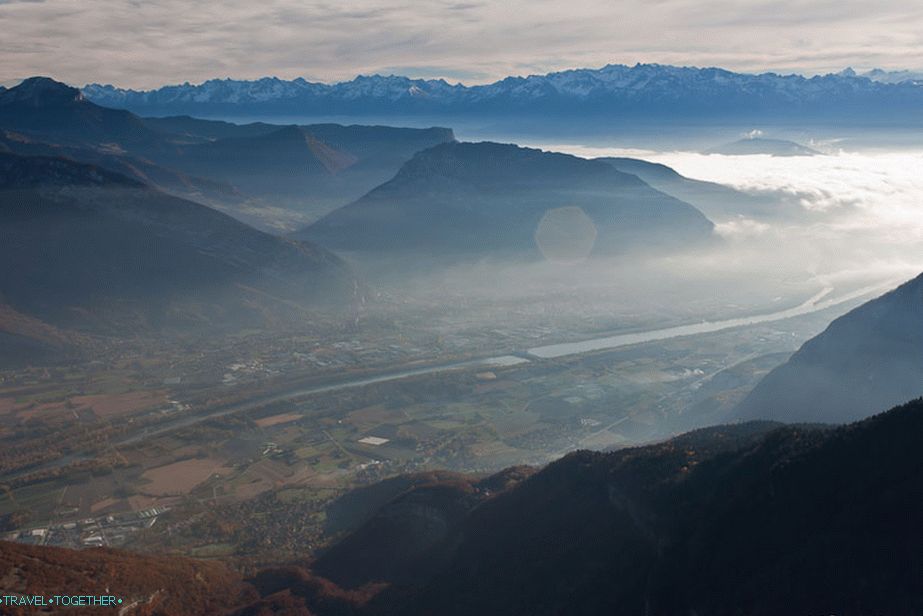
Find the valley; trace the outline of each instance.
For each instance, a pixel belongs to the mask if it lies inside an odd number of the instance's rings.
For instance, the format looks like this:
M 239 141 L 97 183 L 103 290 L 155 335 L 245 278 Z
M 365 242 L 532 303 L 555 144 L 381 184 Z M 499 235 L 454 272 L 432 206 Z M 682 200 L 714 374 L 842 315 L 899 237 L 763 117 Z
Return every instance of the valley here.
M 567 330 L 555 328 L 553 337 L 509 329 L 503 344 L 496 328 L 489 341 L 446 339 L 437 332 L 420 330 L 378 338 L 364 327 L 341 338 L 243 336 L 225 348 L 189 343 L 196 353 L 145 343 L 145 356 L 120 355 L 116 349 L 81 368 L 29 370 L 3 375 L 5 440 L 21 443 L 4 452 L 0 517 L 18 525 L 7 537 L 75 548 L 98 544 L 143 547 L 167 544 L 178 553 L 240 558 L 250 562 L 271 562 L 283 547 L 292 557 L 305 556 L 331 540 L 324 530 L 326 507 L 349 490 L 398 474 L 440 469 L 462 472 L 493 472 L 514 464 L 544 464 L 575 448 L 605 449 L 658 440 L 721 419 L 754 383 L 833 317 L 875 292 L 863 285 L 853 289 L 825 289 L 797 306 L 772 313 L 575 343 L 556 342 Z M 246 510 L 265 522 L 244 527 L 240 517 Z M 292 535 L 292 516 L 301 530 Z M 537 340 L 554 343 L 533 348 Z
M 809 76 L 649 64 L 611 64 L 471 85 L 374 74 L 328 85 L 302 79 L 217 80 L 142 90 L 92 84 L 80 88 L 40 75 L 0 86 L 0 605 L 30 615 L 22 598 L 57 592 L 117 592 L 121 615 L 327 616 L 638 614 L 913 613 L 923 607 L 909 582 L 920 568 L 923 540 L 914 512 L 921 497 L 919 435 L 923 389 L 923 189 L 920 144 L 894 150 L 893 127 L 914 127 L 923 86 L 902 72 L 848 71 Z M 869 110 L 893 118 L 885 129 Z

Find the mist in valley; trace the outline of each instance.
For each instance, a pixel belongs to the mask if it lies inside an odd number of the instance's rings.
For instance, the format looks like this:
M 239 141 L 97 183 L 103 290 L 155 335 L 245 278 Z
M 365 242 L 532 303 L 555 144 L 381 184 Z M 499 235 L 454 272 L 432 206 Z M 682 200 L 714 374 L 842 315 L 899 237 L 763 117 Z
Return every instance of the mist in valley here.
M 715 223 L 716 244 L 701 249 L 674 254 L 603 258 L 557 253 L 552 249 L 529 262 L 494 258 L 434 268 L 425 260 L 391 263 L 386 260 L 374 263 L 374 289 L 407 305 L 438 307 L 469 327 L 490 326 L 517 319 L 519 325 L 535 320 L 535 324 L 587 322 L 589 331 L 637 325 L 638 318 L 658 316 L 664 324 L 770 310 L 803 300 L 828 286 L 841 293 L 876 285 L 889 288 L 923 271 L 923 181 L 919 176 L 923 154 L 916 152 L 834 152 L 828 155 L 791 157 L 706 155 L 693 152 L 661 152 L 552 144 L 540 146 L 546 150 L 568 152 L 582 157 L 629 156 L 667 165 L 688 178 L 723 184 L 772 204 L 752 213 L 741 207 L 739 213 L 707 212 Z M 567 242 L 593 244 L 592 229 L 578 228 Z M 540 228 L 535 239 L 540 244 Z
M 450 527 L 502 491 L 585 458 L 613 461 L 640 451 L 656 464 L 682 450 L 684 458 L 659 467 L 684 477 L 703 455 L 758 446 L 788 422 L 840 423 L 862 418 L 920 394 L 920 298 L 923 263 L 923 184 L 916 174 L 923 157 L 917 150 L 848 149 L 849 142 L 756 131 L 696 133 L 697 148 L 658 147 L 664 134 L 523 146 L 491 134 L 469 142 L 448 128 L 413 129 L 376 126 L 236 124 L 184 117 L 146 118 L 96 105 L 65 84 L 37 77 L 0 95 L 0 170 L 0 252 L 10 267 L 0 289 L 0 436 L 0 526 L 14 542 L 79 548 L 99 546 L 223 559 L 255 568 L 305 560 L 336 584 L 358 579 L 337 569 L 338 553 L 352 572 L 351 542 L 403 535 L 375 526 L 392 504 L 417 519 L 401 502 L 449 490 L 450 500 L 423 507 Z M 628 507 L 621 491 L 609 488 L 605 507 Z M 411 521 L 410 534 L 438 544 L 443 534 L 420 535 Z
M 439 616 L 923 614 L 923 448 L 923 85 L 920 2 L 581 1 L 575 2 L 239 2 L 0 0 L 0 389 L 0 613 L 251 616 Z

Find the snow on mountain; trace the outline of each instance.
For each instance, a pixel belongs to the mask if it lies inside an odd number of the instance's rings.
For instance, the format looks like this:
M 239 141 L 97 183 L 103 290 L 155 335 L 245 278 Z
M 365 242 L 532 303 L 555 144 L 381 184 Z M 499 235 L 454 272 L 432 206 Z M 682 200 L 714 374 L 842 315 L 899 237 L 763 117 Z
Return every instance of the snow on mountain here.
M 874 81 L 896 84 L 907 82 L 912 82 L 918 85 L 923 85 L 923 71 L 898 70 L 894 71 L 888 71 L 878 68 L 862 73 L 862 76 Z
M 349 114 L 391 112 L 480 112 L 493 113 L 560 110 L 569 112 L 624 113 L 753 111 L 839 113 L 883 105 L 888 111 L 923 107 L 923 87 L 911 79 L 885 78 L 882 71 L 860 75 L 849 69 L 840 73 L 815 76 L 737 73 L 721 69 L 639 64 L 634 66 L 608 65 L 599 69 L 577 69 L 523 77 L 509 77 L 487 85 L 467 86 L 438 79 L 415 79 L 392 75 L 359 76 L 350 81 L 332 84 L 310 82 L 300 78 L 289 81 L 271 77 L 250 81 L 212 79 L 196 86 L 188 83 L 146 91 L 125 90 L 109 85 L 91 84 L 82 89 L 85 97 L 101 105 L 126 108 L 143 113 L 249 112 L 336 113 Z

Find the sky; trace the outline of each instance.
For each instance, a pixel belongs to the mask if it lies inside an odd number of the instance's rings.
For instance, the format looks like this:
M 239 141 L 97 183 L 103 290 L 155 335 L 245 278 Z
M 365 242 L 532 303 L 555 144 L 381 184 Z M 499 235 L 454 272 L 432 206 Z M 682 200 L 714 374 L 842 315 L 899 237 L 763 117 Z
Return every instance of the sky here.
M 358 74 L 389 73 L 425 78 L 440 77 L 469 84 L 489 82 L 510 75 L 535 74 L 568 68 L 652 62 L 693 66 L 716 66 L 748 72 L 772 71 L 817 74 L 853 68 L 923 69 L 923 3 L 918 0 L 655 0 L 339 0 L 221 0 L 197 2 L 186 0 L 0 0 L 0 82 L 11 83 L 39 73 L 79 86 L 93 82 L 140 88 L 226 77 L 247 79 L 270 75 L 330 82 L 350 79 Z

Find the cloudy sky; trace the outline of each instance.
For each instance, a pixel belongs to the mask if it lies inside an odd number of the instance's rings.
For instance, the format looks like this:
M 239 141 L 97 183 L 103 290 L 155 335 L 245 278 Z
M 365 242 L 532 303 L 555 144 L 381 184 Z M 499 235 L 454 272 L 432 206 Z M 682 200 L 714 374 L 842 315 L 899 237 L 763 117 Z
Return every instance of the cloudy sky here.
M 187 0 L 0 0 L 0 83 L 35 74 L 48 75 L 78 85 L 97 81 L 135 88 L 220 77 L 251 78 L 268 75 L 326 81 L 347 80 L 360 73 L 397 73 L 417 77 L 444 77 L 452 81 L 482 83 L 512 74 L 541 73 L 569 67 L 595 67 L 610 63 L 654 62 L 687 65 L 715 65 L 737 70 L 818 73 L 837 71 L 846 66 L 923 69 L 923 3 L 918 0 L 655 0 L 410 0 L 230 0 L 195 2 Z

